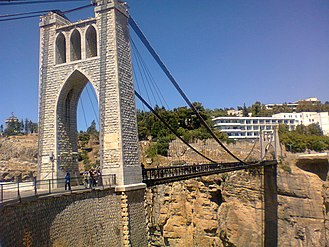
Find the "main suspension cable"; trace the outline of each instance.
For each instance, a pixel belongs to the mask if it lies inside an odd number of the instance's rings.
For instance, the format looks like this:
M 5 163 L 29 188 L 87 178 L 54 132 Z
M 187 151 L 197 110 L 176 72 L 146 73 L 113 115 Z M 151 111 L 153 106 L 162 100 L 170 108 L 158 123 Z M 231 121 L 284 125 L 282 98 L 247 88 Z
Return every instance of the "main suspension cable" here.
M 162 61 L 159 56 L 155 51 L 148 41 L 146 37 L 131 16 L 129 16 L 129 23 L 132 28 L 145 46 L 156 61 L 160 67 L 167 76 L 174 86 L 184 99 L 185 101 L 191 108 L 198 117 L 207 130 L 211 135 L 224 150 L 234 158 L 240 162 L 245 164 L 245 162 L 240 159 L 231 152 L 218 138 L 215 134 L 210 128 L 199 112 L 191 102 L 182 90 L 176 81 Z
M 48 0 L 32 1 L 14 0 L 9 0 L 11 1 L 6 1 L 6 3 L 2 3 L 2 1 L 0 2 L 0 6 L 20 5 L 37 4 L 53 3 L 66 2 L 78 2 L 87 1 L 85 0 Z
M 3 21 L 7 21 L 25 19 L 29 18 L 40 17 L 41 12 L 42 13 L 53 12 L 61 14 L 71 13 L 72 12 L 79 11 L 79 10 L 93 6 L 93 4 L 90 4 L 86 5 L 71 9 L 65 11 L 55 10 L 48 10 L 31 12 L 19 13 L 9 14 L 0 16 L 0 22 Z M 38 14 L 32 14 L 34 13 L 40 13 Z M 6 18 L 9 17 L 11 18 Z M 0 4 L 1 6 L 1 2 Z

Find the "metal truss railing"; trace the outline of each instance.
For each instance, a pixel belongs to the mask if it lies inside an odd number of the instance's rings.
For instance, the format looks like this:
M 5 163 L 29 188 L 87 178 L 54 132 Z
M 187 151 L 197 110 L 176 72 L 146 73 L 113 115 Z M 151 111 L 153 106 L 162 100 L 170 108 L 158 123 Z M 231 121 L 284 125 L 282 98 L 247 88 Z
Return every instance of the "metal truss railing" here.
M 277 160 L 267 160 L 260 162 L 244 163 L 238 162 L 224 163 L 212 164 L 190 165 L 173 166 L 154 168 L 142 168 L 143 182 L 150 186 L 188 179 L 203 176 L 234 171 L 246 169 L 250 169 L 264 166 L 277 165 Z

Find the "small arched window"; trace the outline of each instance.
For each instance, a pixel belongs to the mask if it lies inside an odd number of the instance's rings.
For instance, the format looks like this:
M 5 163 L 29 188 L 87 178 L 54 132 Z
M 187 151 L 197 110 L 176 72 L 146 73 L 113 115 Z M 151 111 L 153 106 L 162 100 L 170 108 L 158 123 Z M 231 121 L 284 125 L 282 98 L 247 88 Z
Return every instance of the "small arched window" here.
M 56 64 L 66 63 L 66 40 L 64 35 L 62 34 L 64 33 L 61 33 L 57 36 L 56 41 Z
M 86 36 L 85 34 L 86 40 L 86 58 L 94 57 L 97 56 L 97 37 L 95 28 L 93 26 L 89 26 L 86 32 Z
M 71 35 L 70 42 L 70 49 L 71 61 L 80 60 L 81 58 L 81 38 L 80 34 L 78 30 L 74 30 Z

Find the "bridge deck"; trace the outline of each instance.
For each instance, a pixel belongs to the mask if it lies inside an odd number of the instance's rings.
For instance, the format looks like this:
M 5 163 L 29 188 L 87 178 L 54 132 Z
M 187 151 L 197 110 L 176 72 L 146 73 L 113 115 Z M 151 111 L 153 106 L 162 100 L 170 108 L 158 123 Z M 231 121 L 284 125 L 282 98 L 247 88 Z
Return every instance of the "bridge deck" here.
M 173 166 L 154 168 L 142 168 L 143 182 L 147 184 L 147 186 L 153 186 L 159 184 L 163 184 L 203 176 L 228 172 L 246 169 L 251 169 L 259 167 L 277 165 L 277 160 L 267 160 L 265 161 L 248 163 L 234 162 L 226 163 L 210 164 Z

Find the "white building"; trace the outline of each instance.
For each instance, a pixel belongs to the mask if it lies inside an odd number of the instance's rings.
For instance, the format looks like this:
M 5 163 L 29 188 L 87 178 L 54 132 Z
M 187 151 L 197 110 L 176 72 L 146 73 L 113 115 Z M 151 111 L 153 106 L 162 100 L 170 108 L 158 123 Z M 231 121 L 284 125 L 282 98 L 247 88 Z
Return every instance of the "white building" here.
M 300 112 L 298 113 L 295 112 L 291 113 L 281 113 L 273 115 L 272 117 L 278 118 L 289 119 L 294 119 L 295 121 L 295 126 L 302 124 L 306 126 L 307 126 L 313 123 L 319 123 L 324 135 L 329 135 L 329 116 L 328 112 Z
M 227 110 L 227 114 L 230 116 L 235 116 L 242 117 L 243 115 L 243 111 L 241 110 L 229 109 L 231 110 Z
M 217 117 L 212 119 L 215 127 L 219 129 L 223 132 L 227 134 L 230 139 L 252 139 L 259 138 L 259 134 L 261 130 L 266 133 L 267 132 L 273 132 L 274 126 L 278 126 L 280 124 L 286 124 L 289 128 L 289 130 L 293 130 L 296 126 L 295 119 L 291 119 L 280 117 Z

